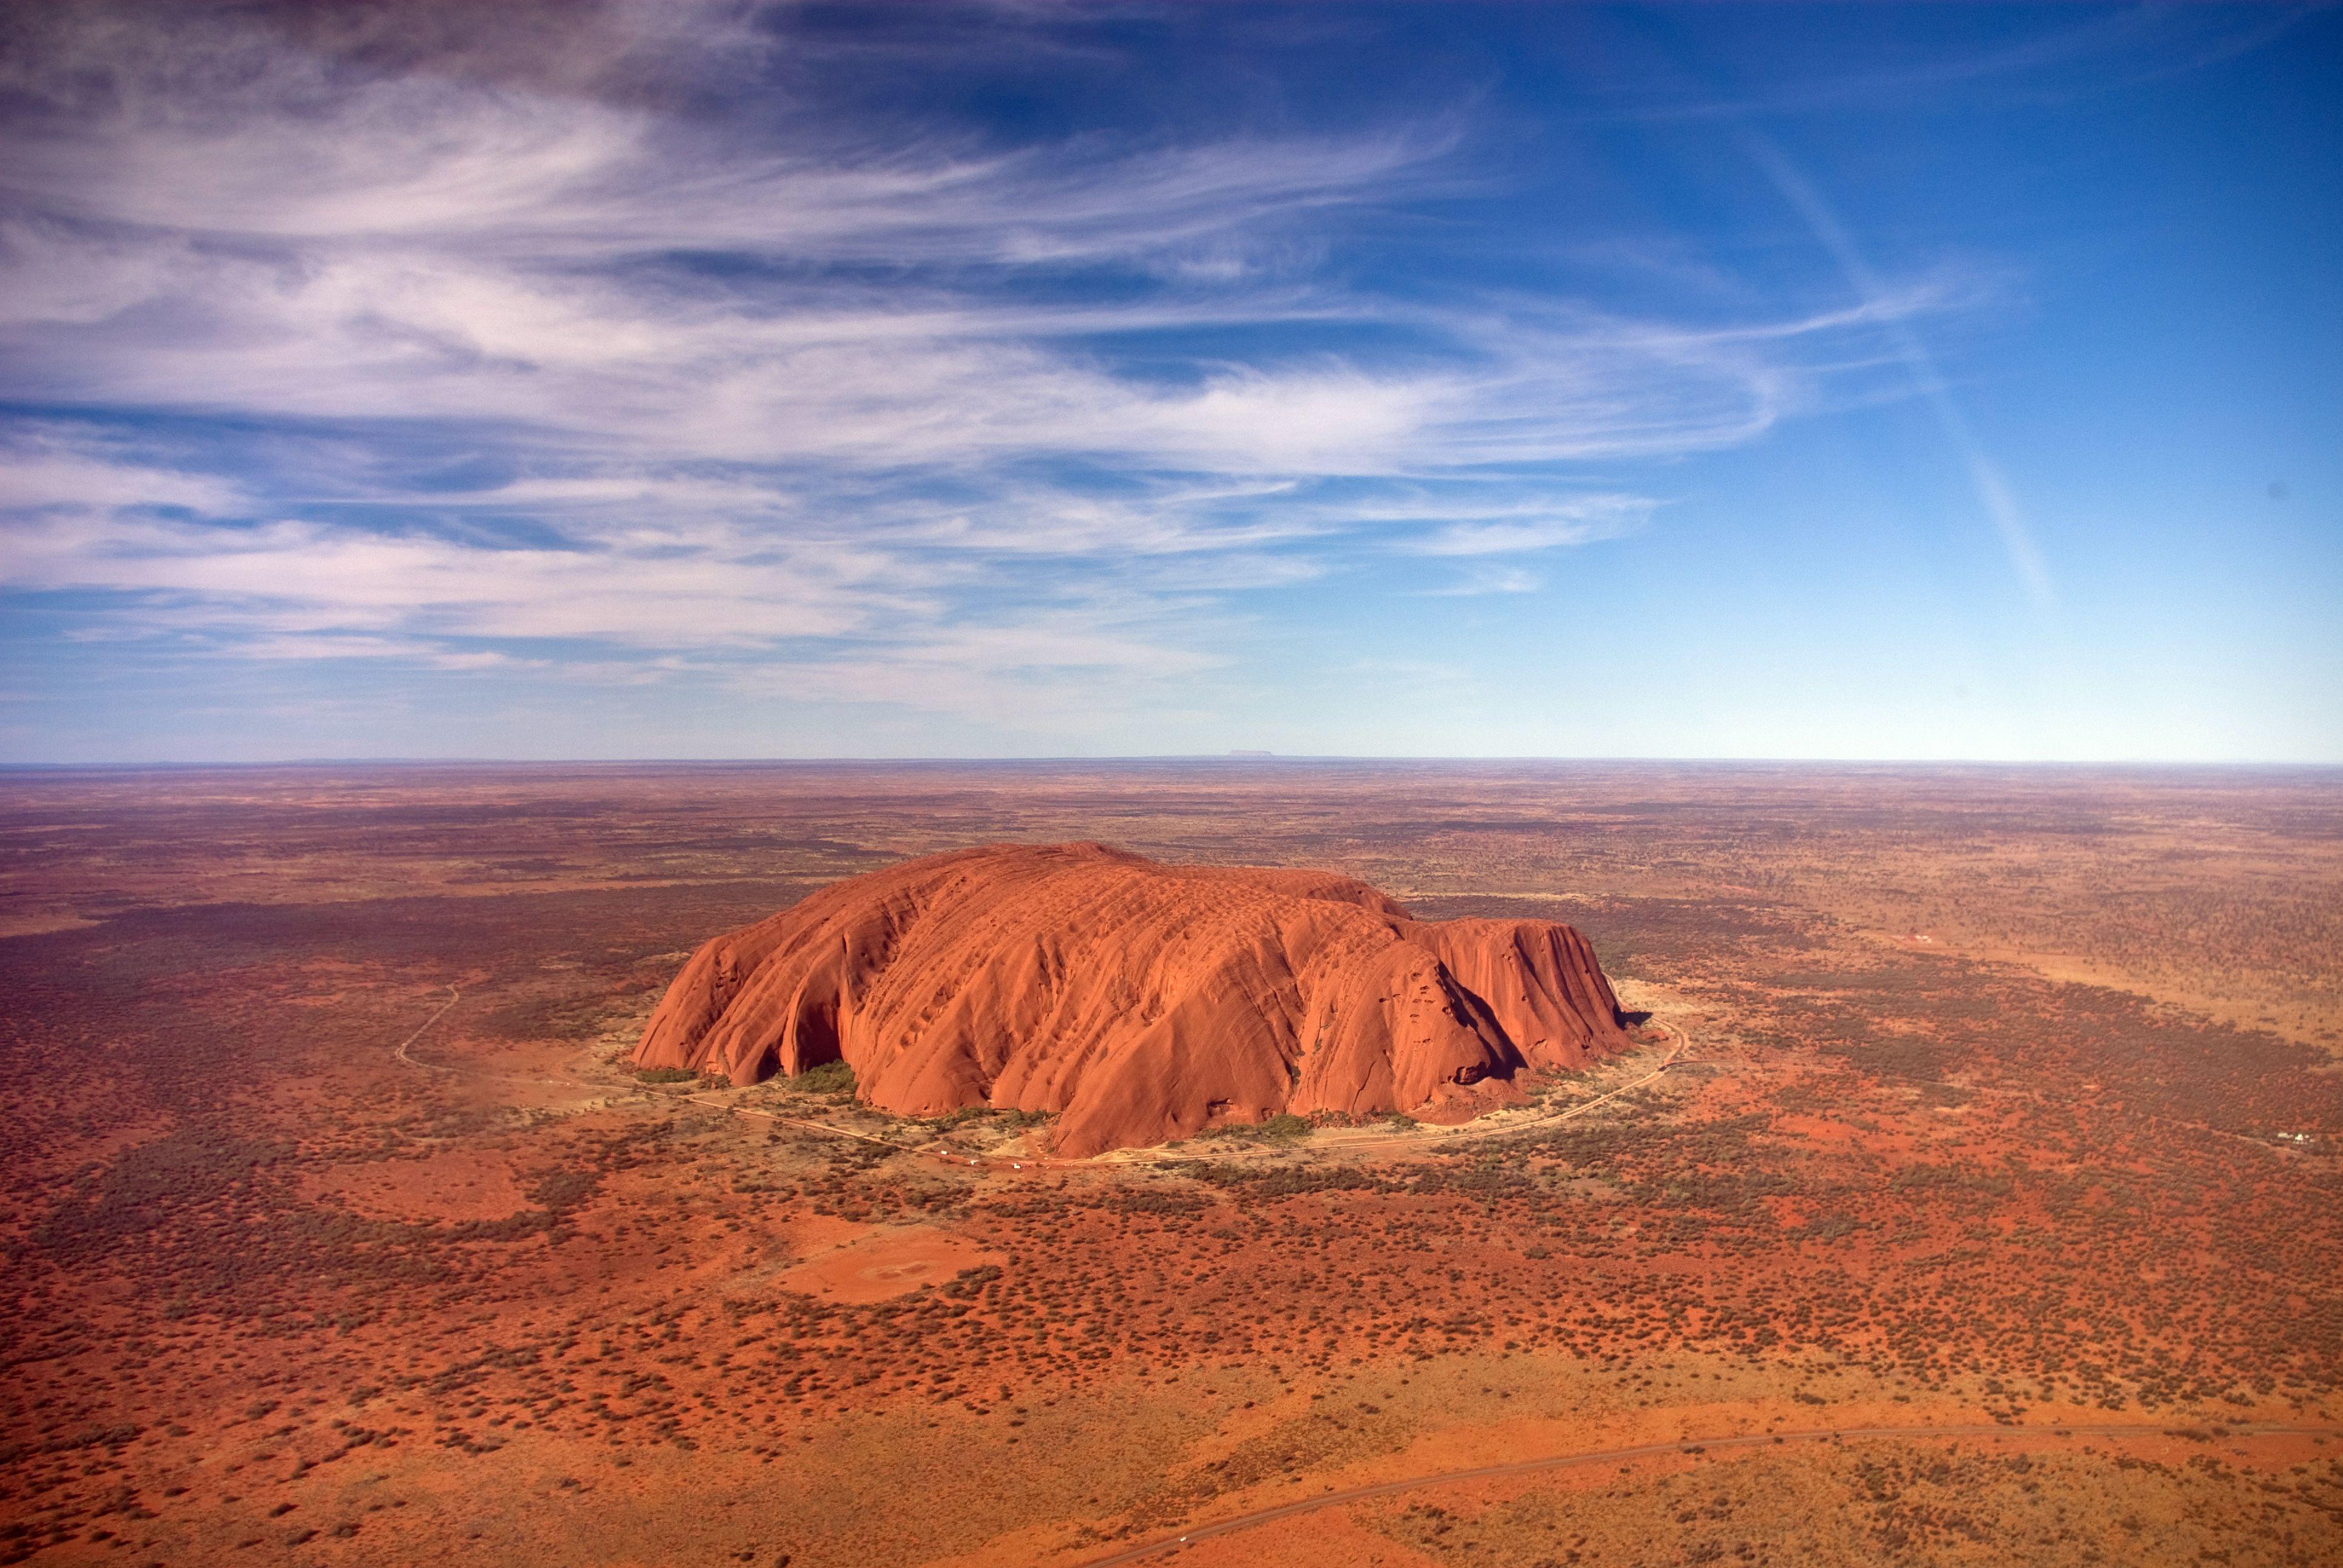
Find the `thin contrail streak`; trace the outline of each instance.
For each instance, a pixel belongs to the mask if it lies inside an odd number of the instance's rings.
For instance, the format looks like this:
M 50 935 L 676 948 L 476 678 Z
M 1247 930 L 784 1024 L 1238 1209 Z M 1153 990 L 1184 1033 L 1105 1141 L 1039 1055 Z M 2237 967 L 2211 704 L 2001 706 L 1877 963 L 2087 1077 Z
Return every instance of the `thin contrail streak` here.
M 2037 610 L 2046 614 L 2056 608 L 2056 594 L 2041 553 L 2006 480 L 1976 437 L 1931 353 L 1909 326 L 1887 314 L 1883 324 L 1915 387 L 1931 408 L 1946 440 L 1965 466 L 1976 498 L 1999 537 L 2016 576 Z M 1887 292 L 1820 192 L 1796 170 L 1774 141 L 1755 130 L 1744 130 L 1743 142 L 1751 157 L 1803 218 L 1865 304 L 1877 303 Z

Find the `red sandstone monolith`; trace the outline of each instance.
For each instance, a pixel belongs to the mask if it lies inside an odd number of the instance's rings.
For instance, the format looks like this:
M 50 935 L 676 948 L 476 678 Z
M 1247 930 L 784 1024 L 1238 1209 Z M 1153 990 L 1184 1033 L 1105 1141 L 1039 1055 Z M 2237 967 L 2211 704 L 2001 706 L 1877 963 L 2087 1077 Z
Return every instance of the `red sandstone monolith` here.
M 1584 937 L 1561 922 L 1486 920 L 1421 922 L 1372 887 L 1334 874 L 1292 869 L 1164 865 L 1095 844 L 991 847 L 925 858 L 832 885 L 774 917 L 706 942 L 673 982 L 633 1056 L 637 1065 L 708 1070 L 743 1084 L 843 1059 L 854 1070 L 860 1099 L 898 1115 L 933 1115 L 972 1105 L 1058 1113 L 1051 1147 L 1073 1157 L 1185 1138 L 1212 1124 L 1256 1122 L 1281 1112 L 1404 1113 L 1451 1121 L 1520 1096 L 1513 1080 L 1526 1070 L 1574 1068 L 1627 1043 L 1615 998 Z

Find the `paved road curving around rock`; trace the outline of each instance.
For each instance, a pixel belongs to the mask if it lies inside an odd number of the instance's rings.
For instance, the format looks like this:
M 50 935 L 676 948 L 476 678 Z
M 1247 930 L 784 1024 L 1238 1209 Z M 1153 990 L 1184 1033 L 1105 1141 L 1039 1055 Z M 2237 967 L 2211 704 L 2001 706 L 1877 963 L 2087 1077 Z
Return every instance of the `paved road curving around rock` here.
M 1076 1568 L 1113 1568 L 1182 1550 L 1208 1539 L 1228 1535 L 1312 1512 L 1437 1486 L 1510 1477 L 1598 1463 L 1780 1444 L 1888 1439 L 1939 1439 L 2022 1436 L 2062 1440 L 2172 1435 L 2178 1429 L 2171 1422 L 2072 1423 L 2036 1426 L 1991 1423 L 1824 1429 L 1696 1437 L 1425 1474 L 1329 1493 L 1193 1526 L 1107 1555 L 1082 1560 Z M 2235 1423 L 2224 1427 L 2230 1437 L 2343 1434 L 2343 1427 L 2321 1424 Z

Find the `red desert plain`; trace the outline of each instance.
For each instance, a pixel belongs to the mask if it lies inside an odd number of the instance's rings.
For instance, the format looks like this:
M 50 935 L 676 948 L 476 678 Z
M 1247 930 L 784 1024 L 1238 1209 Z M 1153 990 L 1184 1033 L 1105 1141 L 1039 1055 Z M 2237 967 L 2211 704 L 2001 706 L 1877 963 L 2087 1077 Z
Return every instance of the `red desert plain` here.
M 8 1074 L 0 1563 L 392 1564 L 430 1562 L 992 1568 L 1149 1562 L 1400 1568 L 1672 1563 L 2335 1563 L 2343 1554 L 2343 781 L 2333 771 L 1228 762 L 22 771 L 0 778 L 0 980 Z

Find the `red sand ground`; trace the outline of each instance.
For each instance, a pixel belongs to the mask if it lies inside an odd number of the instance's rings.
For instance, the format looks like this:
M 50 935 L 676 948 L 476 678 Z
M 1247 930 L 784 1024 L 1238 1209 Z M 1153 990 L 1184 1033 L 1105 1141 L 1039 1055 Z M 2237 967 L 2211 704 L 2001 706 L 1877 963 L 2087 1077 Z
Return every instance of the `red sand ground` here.
M 0 1561 L 386 1568 L 428 1561 L 1071 1568 L 1202 1521 L 1496 1460 L 1581 1455 L 1684 1436 L 1951 1425 L 1986 1430 L 1666 1454 L 1396 1493 L 1216 1539 L 1202 1561 L 1535 1568 L 1556 1563 L 2324 1564 L 2343 1559 L 2343 1081 L 2326 1046 L 2343 1040 L 2343 794 L 2330 777 L 1712 769 L 1269 768 L 405 771 L 51 776 L 0 783 L 0 895 L 30 933 L 1 940 Z M 1105 836 L 1171 862 L 1277 859 L 1381 886 L 1427 919 L 1567 920 L 1594 944 L 1623 1000 L 1671 1031 L 1545 1084 L 1496 1124 L 1266 1141 L 1244 1128 L 1040 1171 L 943 1163 L 829 1129 L 982 1153 L 1047 1130 L 980 1112 L 913 1123 L 792 1086 L 644 1086 L 623 1060 L 692 949 L 844 878 L 968 843 Z
M 863 1304 L 904 1295 L 925 1286 L 948 1283 L 962 1271 L 1003 1263 L 1004 1256 L 931 1226 L 871 1227 L 816 1220 L 792 1231 L 790 1240 L 801 1261 L 779 1275 L 776 1282 L 785 1289 L 841 1303 Z
M 496 1221 L 520 1214 L 531 1207 L 529 1195 L 504 1157 L 460 1149 L 414 1159 L 388 1161 L 323 1172 L 304 1182 L 305 1191 L 317 1201 L 341 1206 L 364 1218 L 398 1221 Z

